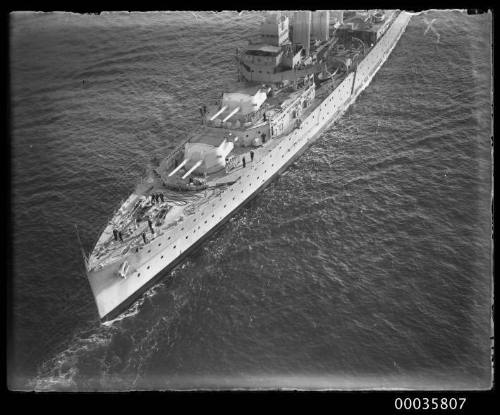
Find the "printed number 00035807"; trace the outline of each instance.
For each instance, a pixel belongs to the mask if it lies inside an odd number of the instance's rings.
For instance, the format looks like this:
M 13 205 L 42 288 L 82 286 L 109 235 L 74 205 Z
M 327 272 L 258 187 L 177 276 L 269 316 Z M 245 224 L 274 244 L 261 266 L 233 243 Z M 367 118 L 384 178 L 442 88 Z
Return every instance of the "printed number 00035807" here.
M 430 398 L 399 398 L 399 397 L 395 399 L 395 409 L 400 410 L 461 410 L 465 404 L 466 398 L 449 398 L 445 397 L 441 398 L 434 397 Z

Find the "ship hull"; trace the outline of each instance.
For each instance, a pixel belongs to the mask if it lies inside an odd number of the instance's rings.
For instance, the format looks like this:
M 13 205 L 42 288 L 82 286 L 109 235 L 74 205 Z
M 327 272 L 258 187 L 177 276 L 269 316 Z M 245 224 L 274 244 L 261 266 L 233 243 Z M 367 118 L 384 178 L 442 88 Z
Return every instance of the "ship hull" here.
M 348 75 L 338 87 L 325 98 L 321 102 L 303 121 L 301 127 L 282 138 L 280 144 L 261 160 L 251 164 L 246 168 L 241 170 L 242 178 L 214 200 L 210 200 L 202 209 L 187 220 L 177 238 L 167 243 L 164 249 L 157 249 L 149 260 L 136 269 L 127 279 L 116 282 L 115 269 L 111 268 L 103 273 L 88 273 L 89 279 L 102 321 L 113 319 L 134 302 L 149 288 L 163 278 L 174 268 L 226 223 L 228 219 L 255 197 L 278 176 L 282 173 L 334 122 L 339 119 L 366 87 L 390 54 L 408 24 L 410 16 L 403 12 L 398 15 L 392 25 L 358 66 L 357 71 Z M 104 278 L 114 283 L 104 284 L 99 279 Z

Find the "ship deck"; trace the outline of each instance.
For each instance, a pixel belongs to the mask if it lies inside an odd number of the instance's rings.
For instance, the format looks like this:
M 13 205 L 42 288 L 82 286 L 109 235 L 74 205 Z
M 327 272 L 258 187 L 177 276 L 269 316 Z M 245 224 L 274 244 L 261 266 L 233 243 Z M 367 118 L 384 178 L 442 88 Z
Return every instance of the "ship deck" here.
M 195 209 L 200 199 L 203 203 L 218 195 L 217 188 L 234 183 L 245 173 L 246 169 L 240 162 L 228 171 L 222 170 L 206 176 L 206 188 L 180 191 L 172 190 L 166 188 L 161 177 L 153 177 L 137 186 L 135 191 L 121 206 L 107 224 L 98 241 L 89 259 L 89 268 L 99 268 L 114 262 L 118 260 L 132 251 L 138 252 L 150 242 L 158 237 L 170 232 L 169 228 L 174 227 Z M 201 130 L 188 141 L 208 144 L 216 147 L 220 145 L 224 139 L 233 141 L 239 134 L 243 134 L 245 130 L 231 130 L 219 127 L 204 125 Z M 229 156 L 233 158 L 245 159 L 247 167 L 251 167 L 252 163 L 250 151 L 254 152 L 254 163 L 274 149 L 289 132 L 289 130 L 280 136 L 268 139 L 264 144 L 258 147 L 246 147 L 235 145 Z M 307 108 L 303 110 L 302 116 L 304 120 L 322 102 L 324 98 L 340 84 L 348 74 L 344 73 L 322 83 L 317 87 L 315 97 Z M 297 98 L 300 92 L 282 90 L 274 96 L 267 99 L 266 104 L 268 108 L 276 108 Z M 116 240 L 113 233 L 114 229 L 122 231 L 122 239 Z M 152 201 L 152 195 L 163 194 L 163 200 Z M 253 124 L 251 128 L 255 128 L 267 124 L 263 121 Z M 151 231 L 147 219 L 153 222 L 154 233 Z M 142 235 L 147 235 L 145 242 Z
M 262 145 L 258 147 L 249 147 L 235 146 L 230 154 L 231 158 L 245 159 L 246 167 L 239 163 L 228 171 L 223 170 L 210 174 L 206 177 L 206 189 L 181 191 L 171 190 L 166 188 L 161 177 L 153 177 L 137 186 L 135 191 L 121 206 L 107 224 L 98 241 L 89 259 L 89 268 L 100 268 L 116 261 L 131 252 L 138 252 L 154 239 L 169 232 L 169 228 L 173 227 L 191 213 L 199 199 L 207 201 L 218 194 L 217 188 L 236 182 L 252 164 L 250 151 L 254 152 L 254 163 L 276 148 L 288 131 L 280 136 L 270 138 Z M 189 141 L 205 143 L 214 146 L 219 146 L 224 139 L 234 139 L 238 132 L 216 127 L 205 126 L 202 130 Z M 321 103 L 325 96 L 338 86 L 346 75 L 336 77 L 321 84 L 316 91 L 316 96 L 311 102 L 309 106 L 303 110 L 302 118 L 305 119 Z M 287 99 L 294 99 L 296 95 L 283 93 L 280 98 L 280 102 Z M 122 231 L 122 240 L 116 240 L 113 233 L 114 229 Z M 163 200 L 152 201 L 152 195 L 163 194 Z M 147 219 L 153 222 L 154 233 L 151 231 Z M 142 237 L 146 234 L 146 242 Z
M 136 188 L 134 192 L 121 206 L 107 224 L 94 248 L 89 261 L 89 268 L 100 268 L 118 260 L 131 251 L 138 252 L 151 241 L 169 232 L 169 228 L 176 224 L 189 214 L 189 206 L 193 208 L 200 199 L 208 199 L 217 194 L 217 188 L 234 183 L 252 166 L 250 151 L 254 152 L 254 163 L 263 157 L 280 143 L 280 137 L 267 140 L 261 147 L 235 147 L 230 156 L 245 158 L 246 166 L 238 165 L 227 172 L 224 170 L 208 175 L 206 179 L 207 188 L 199 191 L 175 191 L 166 189 L 160 177 L 153 177 Z M 204 142 L 208 144 L 216 145 L 222 141 L 224 137 L 213 135 L 205 135 Z M 122 239 L 115 240 L 113 229 L 122 231 Z M 162 194 L 164 199 L 156 202 L 152 200 L 152 195 Z M 147 221 L 148 217 L 152 222 L 155 233 L 152 233 Z M 143 238 L 142 234 L 146 234 L 146 243 Z

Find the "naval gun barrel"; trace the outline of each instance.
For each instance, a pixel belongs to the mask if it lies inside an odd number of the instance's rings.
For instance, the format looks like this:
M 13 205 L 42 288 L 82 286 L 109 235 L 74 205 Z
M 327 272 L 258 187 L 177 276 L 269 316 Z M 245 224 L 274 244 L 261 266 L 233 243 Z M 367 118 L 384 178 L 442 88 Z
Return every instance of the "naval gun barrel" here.
M 173 175 L 183 167 L 189 160 L 190 159 L 185 159 L 167 176 L 170 177 Z
M 191 173 L 203 163 L 203 160 L 199 160 L 193 167 L 182 176 L 182 179 L 184 179 L 188 177 Z
M 221 121 L 224 122 L 225 122 L 234 115 L 240 110 L 240 107 L 238 107 L 236 108 Z
M 227 106 L 223 106 L 219 111 L 210 118 L 210 121 L 212 121 L 216 118 L 227 109 Z

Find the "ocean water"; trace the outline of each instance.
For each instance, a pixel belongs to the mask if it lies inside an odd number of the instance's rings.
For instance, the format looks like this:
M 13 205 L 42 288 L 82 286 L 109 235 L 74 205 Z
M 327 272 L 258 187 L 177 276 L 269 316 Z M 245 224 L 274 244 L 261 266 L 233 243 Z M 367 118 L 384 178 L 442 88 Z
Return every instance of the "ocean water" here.
M 491 16 L 440 10 L 414 15 L 398 45 L 372 82 L 338 123 L 332 126 L 289 169 L 117 320 L 101 325 L 85 274 L 74 227 L 77 223 L 85 250 L 90 250 L 110 215 L 142 176 L 152 157 L 164 157 L 198 122 L 198 106 L 214 99 L 236 77 L 234 51 L 256 32 L 264 14 L 255 12 L 191 13 L 185 12 L 82 15 L 67 13 L 12 13 L 10 35 L 13 258 L 11 309 L 13 314 L 8 365 L 9 388 L 28 390 L 105 390 L 227 388 L 490 388 L 491 376 L 491 341 L 492 251 L 491 232 L 492 152 Z

